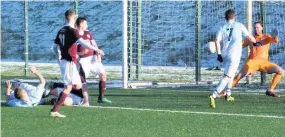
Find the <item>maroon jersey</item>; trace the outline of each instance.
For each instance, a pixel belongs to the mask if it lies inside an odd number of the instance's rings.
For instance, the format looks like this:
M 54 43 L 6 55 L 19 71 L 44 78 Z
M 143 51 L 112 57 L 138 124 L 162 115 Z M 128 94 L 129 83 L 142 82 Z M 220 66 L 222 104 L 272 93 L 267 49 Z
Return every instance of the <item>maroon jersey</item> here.
M 78 55 L 81 57 L 85 57 L 92 56 L 94 55 L 94 51 L 86 47 L 84 47 L 80 45 L 78 45 L 78 52 L 80 52 L 89 51 L 83 55 Z M 79 37 L 83 39 L 85 42 L 90 43 L 90 45 L 95 46 L 91 44 L 91 40 L 93 40 L 93 36 L 92 35 L 89 31 L 84 31 L 84 34 L 82 35 L 79 34 Z
M 55 40 L 54 42 L 59 45 L 61 52 L 61 59 L 64 59 L 68 61 L 74 61 L 72 62 L 76 63 L 77 47 L 76 41 L 79 39 L 77 30 L 69 26 L 65 26 L 59 30 Z

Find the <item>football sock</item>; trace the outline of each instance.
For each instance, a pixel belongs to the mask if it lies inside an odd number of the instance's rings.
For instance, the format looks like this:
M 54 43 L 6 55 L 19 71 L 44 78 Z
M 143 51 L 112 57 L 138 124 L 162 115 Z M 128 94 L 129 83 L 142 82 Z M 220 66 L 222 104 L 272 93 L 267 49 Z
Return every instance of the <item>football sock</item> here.
M 52 109 L 51 111 L 53 112 L 57 112 L 60 107 L 61 107 L 65 100 L 68 94 L 67 94 L 63 92 L 61 93 L 60 94 L 56 103 Z
M 70 93 L 71 93 L 80 97 L 83 98 L 83 94 L 82 89 L 72 89 Z
M 228 83 L 227 80 L 223 79 L 221 80 L 220 81 L 218 85 L 217 84 L 216 91 L 217 93 L 215 94 L 218 94 L 224 90 Z
M 277 74 L 279 73 L 275 74 L 270 85 L 270 86 L 269 90 L 272 91 L 274 90 L 277 84 L 278 84 L 282 77 L 282 74 Z
M 51 89 L 60 88 L 64 88 L 64 84 L 62 83 L 53 83 L 53 88 Z
M 218 95 L 216 91 L 214 91 L 212 95 L 214 99 L 215 98 L 218 96 Z
M 227 95 L 228 97 L 231 96 L 231 89 L 227 89 L 226 93 L 226 97 Z
M 106 88 L 106 82 L 104 81 L 100 81 L 99 84 L 99 95 L 98 99 L 101 100 L 104 96 L 104 95 Z
M 233 80 L 233 79 L 232 77 L 228 83 L 226 89 L 227 87 L 226 92 L 227 97 L 228 96 L 231 96 L 231 91 Z

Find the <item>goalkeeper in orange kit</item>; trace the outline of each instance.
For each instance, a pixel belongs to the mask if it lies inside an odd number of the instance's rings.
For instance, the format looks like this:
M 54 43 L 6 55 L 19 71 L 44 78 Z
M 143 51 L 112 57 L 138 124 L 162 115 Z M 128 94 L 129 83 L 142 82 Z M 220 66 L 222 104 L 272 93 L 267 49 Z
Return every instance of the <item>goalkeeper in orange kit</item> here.
M 239 73 L 234 79 L 232 86 L 234 88 L 243 77 L 251 74 L 257 71 L 264 72 L 270 74 L 276 73 L 275 74 L 269 87 L 266 92 L 266 96 L 281 97 L 274 90 L 276 86 L 279 82 L 284 74 L 284 70 L 279 66 L 277 64 L 273 63 L 268 60 L 269 54 L 270 44 L 273 43 L 278 43 L 279 40 L 277 36 L 278 35 L 278 31 L 274 28 L 271 35 L 266 34 L 262 34 L 263 27 L 261 22 L 255 22 L 254 25 L 255 36 L 256 40 L 259 44 L 253 45 L 253 43 L 246 39 L 243 43 L 243 47 L 244 47 L 250 46 L 250 53 L 249 57 L 247 61 L 240 72 Z

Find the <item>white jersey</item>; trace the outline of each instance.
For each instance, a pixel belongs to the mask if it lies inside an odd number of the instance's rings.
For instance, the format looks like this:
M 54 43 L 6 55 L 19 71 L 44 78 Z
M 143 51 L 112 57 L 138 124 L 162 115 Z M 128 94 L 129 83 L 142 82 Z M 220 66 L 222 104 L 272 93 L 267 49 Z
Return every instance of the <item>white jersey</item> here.
M 225 25 L 220 28 L 217 34 L 216 39 L 222 41 L 222 45 L 223 45 L 222 49 L 222 53 L 223 57 L 230 59 L 240 59 L 240 58 L 242 54 L 242 44 L 243 36 L 246 37 L 250 34 L 249 33 L 245 26 L 242 24 L 238 22 L 234 22 L 230 23 L 228 21 Z
M 44 85 L 40 84 L 38 86 L 34 86 L 29 84 L 23 83 L 21 83 L 19 87 L 19 88 L 24 90 L 27 94 L 29 98 L 30 99 L 26 102 L 22 100 L 18 99 L 15 98 L 15 94 L 14 91 L 11 92 L 10 97 L 10 101 L 8 103 L 9 106 L 16 107 L 28 107 L 37 106 L 40 101 L 45 90 Z

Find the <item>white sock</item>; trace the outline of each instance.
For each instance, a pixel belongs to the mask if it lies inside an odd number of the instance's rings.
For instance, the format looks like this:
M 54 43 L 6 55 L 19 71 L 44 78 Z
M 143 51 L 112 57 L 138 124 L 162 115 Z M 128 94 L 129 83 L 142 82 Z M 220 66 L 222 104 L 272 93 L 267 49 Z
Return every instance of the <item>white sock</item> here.
M 218 94 L 217 93 L 215 90 L 212 95 L 214 99 L 215 98 L 216 98 Z
M 221 79 L 223 80 L 220 80 L 219 84 L 217 85 L 216 90 L 217 94 L 218 94 L 224 90 L 228 83 L 225 79 Z
M 226 94 L 227 96 L 231 96 L 231 92 L 232 84 L 234 79 L 232 77 L 229 82 L 229 84 L 228 82 L 226 89 L 227 87 Z
M 231 96 L 231 90 L 230 89 L 226 91 L 228 92 L 226 94 L 228 97 Z

